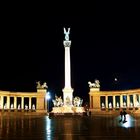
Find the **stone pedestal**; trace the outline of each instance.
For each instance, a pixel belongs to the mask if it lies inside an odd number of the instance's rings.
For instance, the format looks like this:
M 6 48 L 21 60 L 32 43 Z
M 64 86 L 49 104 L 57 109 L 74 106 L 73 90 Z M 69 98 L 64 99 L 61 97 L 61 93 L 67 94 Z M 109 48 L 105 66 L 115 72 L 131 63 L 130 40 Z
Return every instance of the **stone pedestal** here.
M 64 106 L 62 107 L 53 107 L 52 113 L 64 114 L 69 113 L 73 113 L 71 114 L 78 113 L 84 113 L 85 111 L 84 107 L 78 107 L 68 106 Z
M 71 106 L 72 105 L 73 95 L 73 89 L 71 88 L 65 88 L 61 91 L 63 91 L 63 96 L 64 106 Z

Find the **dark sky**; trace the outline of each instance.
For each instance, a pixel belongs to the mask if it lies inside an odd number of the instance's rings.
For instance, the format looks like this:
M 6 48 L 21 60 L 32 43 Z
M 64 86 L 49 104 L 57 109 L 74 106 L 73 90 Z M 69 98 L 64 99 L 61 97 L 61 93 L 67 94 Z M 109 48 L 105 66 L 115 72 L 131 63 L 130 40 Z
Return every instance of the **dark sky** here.
M 71 27 L 70 36 L 70 40 L 72 41 L 71 50 L 71 62 L 72 82 L 72 86 L 74 89 L 74 96 L 78 95 L 86 99 L 88 98 L 88 81 L 94 82 L 94 79 L 99 79 L 101 84 L 101 90 L 112 90 L 121 89 L 140 88 L 140 56 L 139 52 L 140 42 L 140 32 L 138 32 L 138 18 L 133 16 L 138 11 L 126 8 L 118 12 L 118 7 L 104 8 L 103 4 L 94 7 L 86 12 L 81 8 L 79 13 L 77 8 L 78 13 L 71 13 L 63 15 L 61 14 L 45 14 L 45 10 L 39 13 L 39 15 L 35 14 L 29 28 L 27 19 L 22 21 L 20 17 L 17 21 L 17 17 L 13 18 L 11 14 L 9 17 L 10 24 L 6 23 L 3 23 L 4 28 L 2 33 L 1 44 L 1 50 L 0 61 L 1 65 L 0 78 L 0 90 L 25 91 L 36 91 L 36 81 L 40 80 L 42 82 L 46 81 L 48 85 L 48 90 L 53 94 L 62 95 L 62 89 L 64 86 L 64 52 L 63 39 L 64 41 L 63 27 Z M 114 80 L 115 76 L 118 80 L 116 83 Z

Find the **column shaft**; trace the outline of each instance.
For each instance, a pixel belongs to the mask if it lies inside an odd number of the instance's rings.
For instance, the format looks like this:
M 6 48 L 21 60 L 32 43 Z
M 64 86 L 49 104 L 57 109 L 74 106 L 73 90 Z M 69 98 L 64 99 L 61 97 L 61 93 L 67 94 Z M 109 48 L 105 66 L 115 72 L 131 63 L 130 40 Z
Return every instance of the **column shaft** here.
M 11 97 L 7 96 L 7 109 L 11 108 L 10 107 L 10 98 Z
M 133 102 L 135 108 L 136 106 L 136 94 L 134 94 L 133 97 Z
M 113 98 L 113 107 L 116 108 L 116 99 L 114 95 Z
M 108 96 L 106 96 L 106 104 L 105 102 L 106 106 L 105 104 L 106 108 L 108 108 Z
M 130 107 L 130 95 L 127 95 L 127 107 Z
M 17 97 L 14 97 L 14 109 L 18 108 L 17 107 Z
M 1 96 L 1 109 L 3 109 L 3 103 L 4 105 L 3 101 L 3 98 L 5 97 Z
M 29 109 L 31 109 L 31 97 L 29 97 Z
M 24 97 L 20 97 L 22 98 L 21 105 L 21 109 L 24 109 Z
M 120 107 L 123 107 L 123 95 L 120 95 Z
M 70 68 L 71 70 L 70 65 L 70 47 L 65 47 L 65 88 L 71 88 L 71 75 Z

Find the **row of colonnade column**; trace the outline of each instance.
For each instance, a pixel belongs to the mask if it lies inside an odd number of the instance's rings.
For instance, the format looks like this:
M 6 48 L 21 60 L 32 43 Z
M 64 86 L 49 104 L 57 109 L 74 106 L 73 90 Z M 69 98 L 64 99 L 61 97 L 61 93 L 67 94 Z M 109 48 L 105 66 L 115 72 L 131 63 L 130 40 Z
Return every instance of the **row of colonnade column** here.
M 105 107 L 108 108 L 109 107 L 109 103 L 110 103 L 108 99 L 108 97 L 112 97 L 112 101 L 113 105 L 112 108 L 120 107 L 124 107 L 124 102 L 126 105 L 126 107 L 132 107 L 131 104 L 133 103 L 133 107 L 134 107 L 140 106 L 140 95 L 139 94 L 125 95 L 121 94 L 123 95 L 117 95 L 112 96 L 110 95 L 102 96 L 100 97 L 105 97 Z M 117 106 L 116 97 L 117 96 L 121 99 L 120 100 L 118 103 L 119 103 L 119 106 Z M 124 101 L 123 100 L 123 96 L 126 96 L 126 102 Z M 131 100 L 130 102 L 130 96 L 134 97 L 132 98 L 133 102 Z M 137 97 L 138 95 L 138 99 Z M 101 104 L 102 106 L 102 103 Z
M 0 96 L 0 109 L 4 109 L 4 97 L 6 97 L 6 102 L 5 102 L 7 106 L 7 109 L 10 109 L 11 108 L 10 104 L 11 105 L 10 101 L 10 97 L 13 97 L 14 99 L 13 103 L 11 104 L 13 104 L 13 108 L 16 109 L 18 108 L 17 102 L 17 98 L 21 98 L 20 107 L 21 109 L 25 109 L 25 105 L 27 104 L 24 104 L 24 98 L 28 98 L 29 100 L 28 104 L 29 102 L 28 106 L 30 107 L 27 109 L 32 109 L 32 104 L 33 106 L 32 102 L 32 98 L 36 98 L 34 97 L 29 97 L 17 96 L 19 97 L 15 96 Z

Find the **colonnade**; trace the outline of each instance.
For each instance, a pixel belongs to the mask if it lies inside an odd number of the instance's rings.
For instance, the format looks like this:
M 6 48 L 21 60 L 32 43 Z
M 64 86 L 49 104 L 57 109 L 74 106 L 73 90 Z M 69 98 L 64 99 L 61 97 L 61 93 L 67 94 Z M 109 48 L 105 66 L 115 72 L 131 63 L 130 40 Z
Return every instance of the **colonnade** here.
M 90 109 L 93 110 L 99 111 L 103 109 L 113 109 L 118 108 L 116 109 L 123 108 L 128 108 L 133 109 L 131 108 L 140 109 L 140 89 L 125 90 L 121 91 L 100 91 L 100 88 L 94 87 L 90 87 L 89 97 L 90 99 Z
M 100 96 L 100 104 L 101 102 L 100 106 L 102 109 L 105 108 L 111 108 L 109 109 L 114 108 L 127 108 L 140 107 L 140 94 L 124 95 L 126 94 L 122 95 L 124 94 L 120 95 L 113 95 L 115 96 L 108 95 L 104 96 Z M 110 101 L 109 99 L 110 97 Z
M 37 92 L 16 92 L 4 91 L 0 91 L 0 110 L 32 110 L 41 111 L 45 111 L 46 109 L 47 100 L 45 100 L 46 95 L 47 91 L 47 90 L 43 88 L 39 88 L 38 87 Z
M 20 109 L 18 110 L 23 109 L 31 109 L 35 110 L 36 106 L 36 97 L 28 97 L 20 96 L 22 97 L 10 96 L 0 96 L 0 109 Z

